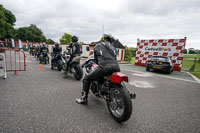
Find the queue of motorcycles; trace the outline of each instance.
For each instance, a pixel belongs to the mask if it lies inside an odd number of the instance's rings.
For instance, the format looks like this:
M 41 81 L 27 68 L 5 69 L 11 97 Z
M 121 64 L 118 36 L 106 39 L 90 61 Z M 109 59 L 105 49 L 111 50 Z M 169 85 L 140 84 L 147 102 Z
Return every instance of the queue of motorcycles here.
M 42 51 L 40 54 L 39 50 L 38 50 L 35 48 L 31 48 L 29 52 L 30 54 L 31 55 L 35 57 L 37 61 L 39 60 L 42 65 L 42 63 L 47 64 L 48 63 L 49 65 L 49 59 L 48 52 L 46 51 Z
M 106 76 L 102 78 L 92 82 L 90 86 L 90 93 L 99 98 L 101 98 L 105 100 L 107 104 L 107 107 L 110 113 L 114 120 L 120 123 L 129 120 L 132 114 L 132 100 L 130 99 L 135 99 L 137 94 L 133 94 L 129 91 L 124 82 L 128 82 L 128 76 L 120 72 L 116 72 L 111 75 Z M 81 56 L 78 56 L 74 57 L 72 61 L 67 65 L 68 60 L 70 59 L 70 55 L 68 55 L 65 51 L 64 54 L 57 54 L 56 56 L 52 54 L 53 61 L 51 62 L 54 69 L 56 66 L 59 72 L 60 71 L 62 70 L 71 74 L 73 74 L 76 80 L 81 80 L 83 76 L 83 68 L 85 71 L 85 75 L 89 74 L 90 73 L 98 66 L 94 61 L 94 57 L 93 55 L 89 56 L 87 60 L 81 65 L 80 66 L 80 62 Z M 48 60 L 48 52 L 43 54 L 39 56 L 40 61 L 43 60 Z

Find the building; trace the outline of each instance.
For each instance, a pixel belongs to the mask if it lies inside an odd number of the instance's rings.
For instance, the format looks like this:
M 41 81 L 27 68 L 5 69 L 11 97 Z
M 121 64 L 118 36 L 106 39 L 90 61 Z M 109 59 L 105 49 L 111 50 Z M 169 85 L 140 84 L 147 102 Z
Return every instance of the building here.
M 119 42 L 118 38 L 114 44 L 115 49 L 116 47 L 117 53 L 117 60 L 119 61 L 123 61 L 124 60 L 125 48 L 121 43 L 122 42 Z
M 82 57 L 88 58 L 86 57 L 89 57 L 92 53 L 93 55 L 93 51 L 95 46 L 98 42 L 93 42 L 90 44 L 82 44 Z M 117 60 L 119 61 L 123 61 L 124 59 L 125 47 L 120 43 L 118 39 L 117 39 L 115 43 L 114 44 L 115 49 L 116 47 L 117 53 Z M 60 45 L 62 48 L 62 54 L 65 50 L 66 52 L 70 44 L 60 44 Z M 54 45 L 56 44 L 47 44 L 48 47 L 50 52 L 52 51 L 52 47 L 56 46 Z

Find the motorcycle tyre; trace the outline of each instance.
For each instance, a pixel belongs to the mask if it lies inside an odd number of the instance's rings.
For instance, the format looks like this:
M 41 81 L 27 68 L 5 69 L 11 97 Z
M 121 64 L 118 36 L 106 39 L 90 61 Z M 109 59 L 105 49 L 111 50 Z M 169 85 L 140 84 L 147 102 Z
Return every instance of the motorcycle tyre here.
M 61 71 L 63 68 L 63 62 L 60 60 L 58 60 L 57 63 L 57 67 L 58 71 Z
M 74 75 L 75 79 L 77 80 L 81 80 L 83 76 L 83 70 L 81 66 L 79 65 L 75 65 L 74 68 L 74 72 L 75 70 Z
M 115 85 L 113 85 L 110 90 L 111 91 L 112 89 L 116 89 L 121 95 L 122 100 L 123 98 L 124 104 L 124 109 L 123 114 L 119 117 L 117 117 L 112 113 L 111 108 L 109 102 L 108 100 L 107 102 L 107 106 L 109 111 L 111 115 L 114 119 L 116 121 L 120 123 L 123 122 L 127 121 L 131 116 L 132 114 L 132 103 L 131 99 L 130 94 L 127 89 L 127 88 L 123 86 L 120 83 L 119 85 L 117 84 Z
M 45 57 L 44 59 L 44 63 L 47 64 L 48 58 L 49 57 Z

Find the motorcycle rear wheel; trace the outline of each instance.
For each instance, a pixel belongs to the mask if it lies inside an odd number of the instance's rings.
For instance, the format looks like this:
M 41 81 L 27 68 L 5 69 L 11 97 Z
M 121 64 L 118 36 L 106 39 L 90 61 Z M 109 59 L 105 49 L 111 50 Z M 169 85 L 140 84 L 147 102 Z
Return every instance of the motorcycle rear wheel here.
M 58 60 L 57 63 L 58 72 L 59 70 L 60 72 L 63 68 L 63 64 L 62 60 Z
M 109 111 L 111 115 L 116 121 L 120 123 L 123 122 L 127 121 L 131 116 L 132 114 L 132 103 L 130 95 L 126 87 L 125 87 L 121 85 L 113 85 L 110 90 L 110 99 L 111 100 L 107 101 L 107 106 Z
M 48 58 L 49 57 L 44 57 L 44 63 L 47 64 Z
M 83 76 L 83 71 L 80 65 L 76 65 L 75 67 L 74 65 L 74 76 L 76 80 L 81 80 Z

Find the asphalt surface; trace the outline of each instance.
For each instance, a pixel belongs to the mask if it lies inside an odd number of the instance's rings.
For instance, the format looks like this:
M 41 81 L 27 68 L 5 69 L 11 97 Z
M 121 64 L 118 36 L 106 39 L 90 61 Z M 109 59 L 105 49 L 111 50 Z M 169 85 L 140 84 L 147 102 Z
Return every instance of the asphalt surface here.
M 71 132 L 75 133 L 84 132 L 84 133 L 95 132 L 101 133 L 106 132 L 151 133 L 200 133 L 200 84 L 198 83 L 179 80 L 156 76 L 152 74 L 142 74 L 137 72 L 125 71 L 121 71 L 129 76 L 129 83 L 126 84 L 130 91 L 136 93 L 137 97 L 133 102 L 133 110 L 131 118 L 127 122 L 120 124 L 114 121 L 114 120 L 109 113 L 105 102 L 102 100 L 89 94 L 89 102 L 87 106 L 76 104 L 75 99 L 80 96 L 80 91 L 82 87 L 82 81 L 77 81 L 71 76 L 67 79 L 63 79 L 64 73 L 54 70 L 50 70 L 50 65 L 43 65 L 43 70 L 39 70 L 39 63 L 33 57 L 31 62 L 28 55 L 27 60 L 27 72 L 20 72 L 18 76 L 16 76 L 12 73 L 8 73 L 7 79 L 0 78 L 0 133 L 66 133 Z

